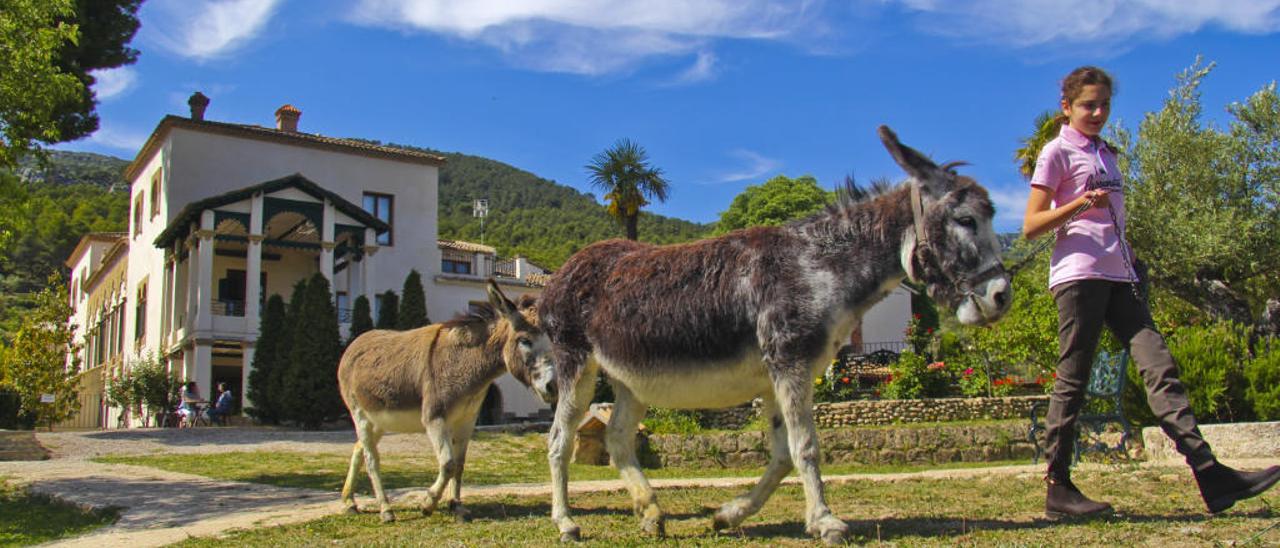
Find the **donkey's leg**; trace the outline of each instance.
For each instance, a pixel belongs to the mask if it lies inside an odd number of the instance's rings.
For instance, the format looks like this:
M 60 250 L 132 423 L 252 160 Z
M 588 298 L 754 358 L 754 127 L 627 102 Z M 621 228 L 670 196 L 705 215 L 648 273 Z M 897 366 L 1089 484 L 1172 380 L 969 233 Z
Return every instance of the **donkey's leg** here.
M 820 537 L 825 543 L 836 544 L 843 542 L 847 531 L 847 524 L 833 515 L 825 501 L 818 463 L 820 454 L 812 409 L 812 382 L 808 377 L 808 364 L 797 364 L 793 371 L 779 372 L 774 375 L 774 390 L 787 430 L 792 460 L 802 481 L 806 499 L 806 533 Z
M 567 367 L 563 364 L 557 367 L 559 371 L 576 369 L 580 372 L 576 379 L 558 378 L 560 393 L 558 398 L 554 420 L 548 436 L 548 458 L 552 482 L 552 518 L 560 532 L 562 541 L 575 541 L 580 539 L 580 527 L 570 518 L 567 500 L 568 466 L 577 427 L 589 405 L 594 393 L 598 365 L 592 360 L 586 360 L 584 355 L 576 355 L 569 358 L 581 361 L 578 367 Z M 569 352 L 561 356 L 562 363 Z
M 636 440 L 637 426 L 643 418 L 647 409 L 645 404 L 637 400 L 634 394 L 622 383 L 610 380 L 615 396 L 615 402 L 606 432 L 606 446 L 614 464 L 628 488 L 632 497 L 635 512 L 641 519 L 641 527 L 645 532 L 661 537 L 665 536 L 664 516 L 657 502 L 656 496 L 640 467 L 636 454 Z
M 757 512 L 770 497 L 780 483 L 793 469 L 793 465 L 788 438 L 788 432 L 776 401 L 770 393 L 763 397 L 762 415 L 766 420 L 770 428 L 770 446 L 771 456 L 763 476 L 749 492 L 735 498 L 721 507 L 713 518 L 713 528 L 717 530 L 737 527 L 744 520 Z
M 375 496 L 380 508 L 380 517 L 383 522 L 394 522 L 395 518 L 388 499 L 383 488 L 380 473 L 380 457 L 377 446 L 383 433 L 375 427 L 371 425 L 365 435 L 360 437 L 366 463 L 366 469 L 372 484 Z
M 347 513 L 358 513 L 358 508 L 354 498 L 356 476 L 360 467 L 363 463 L 363 457 L 364 451 L 362 442 L 358 441 L 353 444 L 353 449 L 348 471 L 342 491 L 341 500 Z
M 424 423 L 425 429 L 434 451 L 438 467 L 437 476 L 434 482 L 428 489 L 430 501 L 423 503 L 422 512 L 426 516 L 433 512 L 442 496 L 448 482 L 453 479 L 456 462 L 450 429 L 444 416 L 428 419 Z
M 469 520 L 469 513 L 461 503 L 461 492 L 462 478 L 464 470 L 469 442 L 474 432 L 475 420 L 474 416 L 469 420 L 465 420 L 455 428 L 452 443 L 454 450 L 454 460 L 456 464 L 453 471 L 452 486 L 452 497 L 449 503 L 449 508 L 454 513 L 456 521 L 463 522 Z

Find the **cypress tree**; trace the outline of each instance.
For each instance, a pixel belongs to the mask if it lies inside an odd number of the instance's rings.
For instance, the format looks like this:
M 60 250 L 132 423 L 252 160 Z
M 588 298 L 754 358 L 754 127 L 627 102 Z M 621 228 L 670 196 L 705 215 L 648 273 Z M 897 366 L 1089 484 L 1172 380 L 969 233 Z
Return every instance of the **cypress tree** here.
M 397 329 L 398 321 L 399 298 L 394 291 L 389 290 L 380 296 L 380 306 L 376 326 L 377 329 L 388 329 L 393 330 Z
M 281 333 L 281 342 L 276 349 L 275 365 L 268 380 L 269 394 L 278 402 L 273 404 L 277 412 L 277 421 L 292 420 L 291 410 L 303 396 L 298 394 L 290 385 L 290 365 L 300 322 L 304 315 L 304 304 L 307 292 L 308 278 L 301 278 L 294 285 L 286 307 L 285 326 Z
M 292 403 L 284 412 L 288 418 L 308 429 L 315 429 L 325 422 L 337 418 L 343 407 L 337 384 L 337 368 L 341 353 L 341 344 L 336 311 L 332 299 L 329 282 L 322 274 L 315 273 L 306 285 L 301 316 L 294 321 L 296 328 L 286 376 L 288 400 Z
M 261 423 L 278 424 L 280 419 L 279 396 L 272 389 L 271 379 L 277 375 L 276 371 L 282 367 L 279 359 L 282 347 L 287 341 L 288 326 L 284 301 L 278 294 L 273 294 L 267 301 L 262 315 L 260 329 L 245 396 L 252 402 L 252 406 L 244 411 Z
M 399 315 L 396 328 L 402 331 L 424 326 L 430 323 L 427 315 L 425 297 L 421 276 L 417 270 L 413 269 L 405 279 L 401 294 L 403 299 L 399 307 Z
M 375 328 L 372 320 L 369 301 L 364 295 L 360 295 L 355 300 L 353 306 L 352 320 L 349 334 L 348 345 L 360 335 Z

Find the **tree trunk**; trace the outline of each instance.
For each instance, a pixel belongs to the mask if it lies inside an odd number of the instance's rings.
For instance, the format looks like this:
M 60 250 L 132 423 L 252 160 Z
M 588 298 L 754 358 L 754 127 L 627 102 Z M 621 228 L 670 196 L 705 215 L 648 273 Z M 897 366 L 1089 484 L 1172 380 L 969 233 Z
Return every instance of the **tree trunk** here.
M 625 217 L 625 230 L 627 239 L 633 241 L 638 241 L 638 214 Z

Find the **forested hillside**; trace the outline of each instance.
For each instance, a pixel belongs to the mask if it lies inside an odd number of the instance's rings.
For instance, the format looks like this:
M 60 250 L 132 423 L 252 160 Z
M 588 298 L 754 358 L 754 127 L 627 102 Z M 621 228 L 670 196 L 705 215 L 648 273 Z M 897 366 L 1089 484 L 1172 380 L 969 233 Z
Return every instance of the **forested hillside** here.
M 481 240 L 479 219 L 472 217 L 473 199 L 488 198 L 490 210 L 484 226 L 484 243 L 497 247 L 501 256 L 522 255 L 541 265 L 551 268 L 557 267 L 576 251 L 593 242 L 623 236 L 622 228 L 593 197 L 497 161 L 456 153 L 442 153 L 449 159 L 440 176 L 440 214 L 439 229 L 441 237 L 477 242 Z M 642 212 L 639 227 L 641 241 L 668 243 L 692 240 L 708 233 L 711 227 Z

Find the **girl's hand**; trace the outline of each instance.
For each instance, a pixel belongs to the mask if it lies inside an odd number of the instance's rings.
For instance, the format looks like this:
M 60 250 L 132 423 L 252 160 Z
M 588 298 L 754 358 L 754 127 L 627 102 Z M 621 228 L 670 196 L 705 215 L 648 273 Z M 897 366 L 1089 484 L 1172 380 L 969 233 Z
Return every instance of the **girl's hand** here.
M 1085 197 L 1090 203 L 1092 207 L 1103 208 L 1109 207 L 1109 199 L 1108 192 L 1104 190 L 1098 189 L 1085 192 Z

